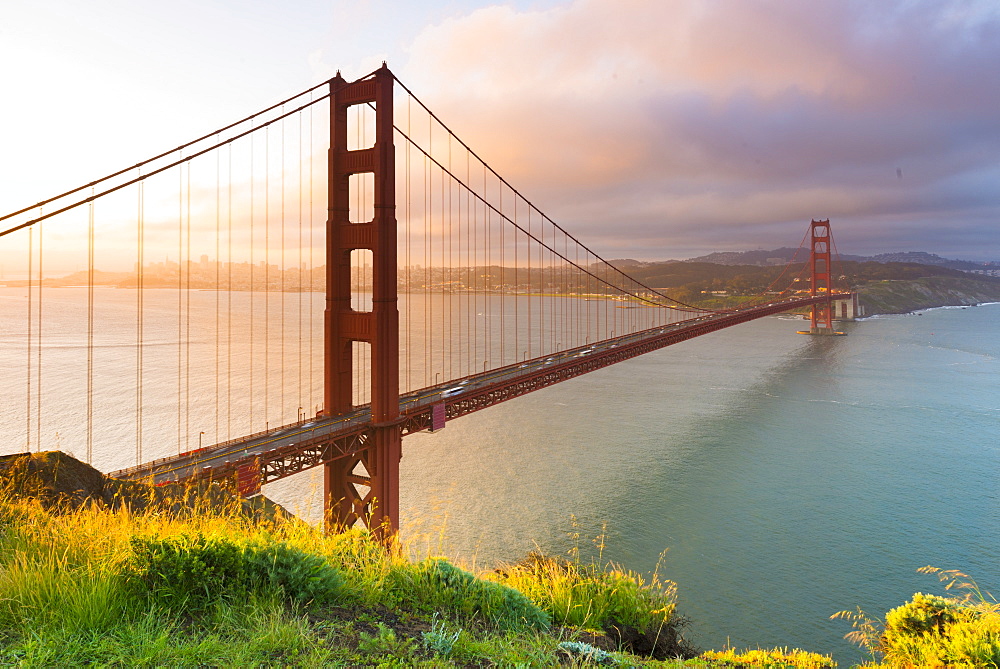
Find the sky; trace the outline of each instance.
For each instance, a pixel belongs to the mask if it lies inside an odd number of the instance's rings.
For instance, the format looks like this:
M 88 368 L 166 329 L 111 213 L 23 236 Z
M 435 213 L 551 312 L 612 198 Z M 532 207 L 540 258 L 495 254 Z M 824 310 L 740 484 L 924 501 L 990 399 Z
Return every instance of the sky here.
M 383 62 L 473 148 L 540 209 L 606 258 L 669 259 L 720 251 L 797 246 L 810 219 L 829 218 L 841 253 L 925 251 L 953 258 L 1000 261 L 995 231 L 1000 220 L 1000 4 L 992 0 L 563 0 L 393 2 L 386 0 L 87 0 L 4 0 L 0 9 L 0 213 L 7 213 L 182 143 L 343 72 L 348 81 L 376 69 Z

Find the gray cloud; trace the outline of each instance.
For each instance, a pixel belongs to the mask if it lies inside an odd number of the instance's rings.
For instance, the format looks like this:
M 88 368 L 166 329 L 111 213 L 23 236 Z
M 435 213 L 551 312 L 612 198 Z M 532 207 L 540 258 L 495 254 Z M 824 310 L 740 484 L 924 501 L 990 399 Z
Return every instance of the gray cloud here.
M 653 258 L 680 257 L 710 250 L 794 244 L 810 217 L 831 217 L 843 252 L 919 249 L 965 257 L 999 257 L 990 247 L 1000 207 L 996 178 L 1000 169 L 1000 12 L 989 2 L 861 2 L 780 0 L 648 3 L 637 0 L 578 0 L 549 10 L 519 12 L 506 7 L 488 7 L 425 29 L 411 45 L 409 62 L 401 74 L 470 144 L 553 218 L 565 223 L 591 246 L 606 254 Z

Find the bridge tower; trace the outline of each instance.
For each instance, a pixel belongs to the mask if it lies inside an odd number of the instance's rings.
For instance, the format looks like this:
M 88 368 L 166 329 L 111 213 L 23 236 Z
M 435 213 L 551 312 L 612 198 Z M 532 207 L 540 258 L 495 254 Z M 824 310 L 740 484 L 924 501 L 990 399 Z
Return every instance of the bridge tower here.
M 359 519 L 384 538 L 398 530 L 398 499 L 402 433 L 399 418 L 399 319 L 397 303 L 397 226 L 395 210 L 395 153 L 393 141 L 393 75 L 384 64 L 372 77 L 348 84 L 339 73 L 330 82 L 330 147 L 328 157 L 328 193 L 326 295 L 324 318 L 324 414 L 330 415 L 352 411 L 353 362 L 352 349 L 354 342 L 367 342 L 371 348 L 371 428 L 366 446 L 350 456 L 324 462 L 324 505 L 327 530 L 353 526 Z M 351 251 L 368 249 L 372 254 L 372 311 L 354 311 L 351 299 Z M 361 104 L 375 104 L 375 146 L 348 151 L 347 126 L 349 107 Z M 369 222 L 351 223 L 349 177 L 366 173 L 374 174 L 374 218 Z
M 812 305 L 810 334 L 831 335 L 836 334 L 833 328 L 833 306 L 830 297 L 832 288 L 831 275 L 831 252 L 829 219 L 819 221 L 811 220 L 811 249 L 810 253 L 811 279 L 810 296 L 815 297 L 826 295 L 827 299 Z

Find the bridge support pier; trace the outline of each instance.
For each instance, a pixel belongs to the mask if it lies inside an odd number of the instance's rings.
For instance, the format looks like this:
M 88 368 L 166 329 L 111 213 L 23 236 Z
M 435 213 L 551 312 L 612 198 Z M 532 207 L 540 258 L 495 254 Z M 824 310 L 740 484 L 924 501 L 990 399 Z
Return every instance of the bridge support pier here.
M 852 293 L 849 299 L 841 299 L 833 301 L 833 319 L 842 322 L 848 322 L 856 320 L 856 318 L 863 316 L 862 308 L 859 302 L 857 293 Z
M 360 519 L 380 540 L 389 541 L 398 530 L 399 506 L 399 467 L 402 451 L 401 429 L 398 425 L 374 427 L 370 446 L 350 456 L 324 463 L 324 480 L 325 530 L 330 533 L 353 527 Z

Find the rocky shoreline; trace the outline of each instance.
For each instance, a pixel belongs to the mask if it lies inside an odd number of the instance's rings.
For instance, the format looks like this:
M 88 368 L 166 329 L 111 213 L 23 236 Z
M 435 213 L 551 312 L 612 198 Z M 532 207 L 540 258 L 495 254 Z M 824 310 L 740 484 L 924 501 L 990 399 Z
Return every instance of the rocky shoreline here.
M 903 314 L 925 309 L 947 306 L 970 306 L 992 302 L 1000 302 L 1000 283 L 986 282 L 981 280 L 955 277 L 926 277 L 913 280 L 888 280 L 866 284 L 858 289 L 859 299 L 866 316 L 881 314 Z

